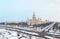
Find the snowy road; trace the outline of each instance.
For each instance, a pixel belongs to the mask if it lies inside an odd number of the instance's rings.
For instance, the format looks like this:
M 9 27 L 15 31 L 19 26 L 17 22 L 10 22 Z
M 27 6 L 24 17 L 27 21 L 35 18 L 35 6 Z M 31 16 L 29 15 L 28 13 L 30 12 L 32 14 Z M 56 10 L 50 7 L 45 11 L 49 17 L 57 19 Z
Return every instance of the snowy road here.
M 3 29 L 0 29 L 0 39 L 18 39 L 17 32 L 7 30 Z M 45 38 L 32 36 L 31 38 L 34 39 L 45 39 Z M 54 38 L 53 37 L 47 36 L 44 37 L 52 39 Z M 24 37 L 22 38 L 20 39 L 27 39 Z M 53 39 L 58 39 L 59 38 L 55 38 Z M 23 35 L 21 34 L 20 34 L 21 36 Z M 25 36 L 26 36 L 26 35 L 25 34 Z

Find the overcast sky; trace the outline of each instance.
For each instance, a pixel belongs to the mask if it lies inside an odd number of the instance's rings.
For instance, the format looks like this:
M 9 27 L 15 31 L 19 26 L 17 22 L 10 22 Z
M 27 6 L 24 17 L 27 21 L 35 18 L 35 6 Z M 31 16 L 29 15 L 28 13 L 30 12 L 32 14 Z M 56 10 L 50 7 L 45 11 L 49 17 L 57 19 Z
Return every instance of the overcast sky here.
M 34 11 L 36 15 L 36 16 L 42 19 L 43 20 L 50 19 L 48 20 L 55 21 L 60 21 L 60 0 L 0 0 L 0 22 L 7 21 L 15 21 L 26 20 L 27 18 L 31 18 L 31 17 L 33 13 Z

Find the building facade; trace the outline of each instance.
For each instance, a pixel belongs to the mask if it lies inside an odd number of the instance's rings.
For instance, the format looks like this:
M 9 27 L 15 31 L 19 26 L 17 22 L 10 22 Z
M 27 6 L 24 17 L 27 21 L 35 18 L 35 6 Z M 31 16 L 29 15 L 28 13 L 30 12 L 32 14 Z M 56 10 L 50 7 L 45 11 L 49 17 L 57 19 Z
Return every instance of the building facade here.
M 35 25 L 44 23 L 45 22 L 40 19 L 42 18 L 38 18 L 36 17 L 34 12 L 33 11 L 33 15 L 31 19 L 27 19 L 27 21 L 26 21 L 28 25 Z

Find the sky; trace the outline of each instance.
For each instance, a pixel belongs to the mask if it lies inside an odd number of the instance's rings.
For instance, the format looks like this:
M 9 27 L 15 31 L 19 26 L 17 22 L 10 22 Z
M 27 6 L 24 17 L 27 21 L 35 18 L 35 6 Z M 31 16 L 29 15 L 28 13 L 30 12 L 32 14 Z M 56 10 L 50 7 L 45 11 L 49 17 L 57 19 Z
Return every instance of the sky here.
M 56 21 L 60 22 L 60 0 L 0 0 L 0 22 L 11 21 L 19 21 L 26 20 L 28 17 L 30 19 L 32 16 L 33 12 L 35 12 L 36 16 L 42 19 L 42 20 L 46 20 L 47 19 L 51 21 Z

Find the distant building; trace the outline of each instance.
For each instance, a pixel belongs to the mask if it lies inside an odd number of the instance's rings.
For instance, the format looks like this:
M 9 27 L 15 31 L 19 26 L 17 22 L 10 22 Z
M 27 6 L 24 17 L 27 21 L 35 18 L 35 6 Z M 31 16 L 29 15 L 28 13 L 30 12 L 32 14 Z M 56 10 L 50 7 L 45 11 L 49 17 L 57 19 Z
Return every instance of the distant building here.
M 42 18 L 36 18 L 34 11 L 33 14 L 32 19 L 27 19 L 27 24 L 30 25 L 34 25 L 35 23 L 35 25 L 44 23 L 45 22 L 40 19 Z M 47 20 L 46 19 L 46 21 L 47 21 Z
M 49 21 L 48 20 L 44 21 L 41 20 L 41 18 L 36 18 L 34 11 L 33 14 L 32 19 L 27 19 L 27 24 L 30 25 L 35 25 L 39 24 L 48 23 Z

